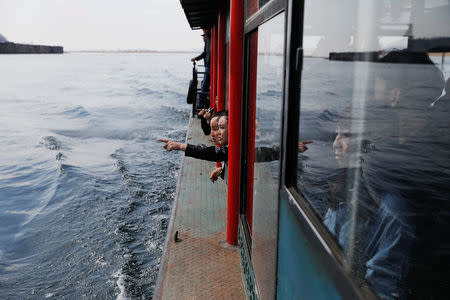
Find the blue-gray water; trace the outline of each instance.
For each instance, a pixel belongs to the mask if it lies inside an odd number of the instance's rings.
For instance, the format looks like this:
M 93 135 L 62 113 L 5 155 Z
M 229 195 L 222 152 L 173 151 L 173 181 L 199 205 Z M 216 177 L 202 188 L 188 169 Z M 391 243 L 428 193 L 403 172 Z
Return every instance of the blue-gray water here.
M 176 176 L 182 154 L 164 152 L 156 139 L 162 137 L 184 140 L 190 109 L 185 103 L 185 94 L 191 73 L 190 54 L 69 54 L 60 55 L 0 55 L 0 294 L 0 299 L 46 298 L 67 299 L 98 298 L 102 299 L 151 298 L 155 283 L 176 183 Z

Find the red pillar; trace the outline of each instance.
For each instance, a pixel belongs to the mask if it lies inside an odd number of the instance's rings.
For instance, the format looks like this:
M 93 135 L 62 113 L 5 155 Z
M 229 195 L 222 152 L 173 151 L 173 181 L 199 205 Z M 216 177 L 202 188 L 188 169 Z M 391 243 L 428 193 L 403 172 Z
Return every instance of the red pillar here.
M 214 50 L 215 48 L 214 55 L 214 72 L 215 76 L 214 89 L 214 103 L 213 103 L 215 111 L 217 111 L 217 97 L 218 89 L 217 91 L 218 85 L 218 38 L 219 40 L 218 33 L 218 19 L 215 26 L 214 27 L 215 33 L 215 37 Z
M 219 111 L 224 110 L 225 106 L 225 46 L 226 24 L 226 13 L 224 5 L 219 12 L 218 37 L 217 73 L 217 90 L 218 104 L 217 110 Z
M 242 91 L 243 44 L 243 19 L 244 9 L 243 0 L 230 0 L 230 37 L 229 88 L 228 92 L 230 101 L 229 106 L 229 125 L 228 172 L 228 192 L 227 225 L 227 243 L 233 245 L 237 245 L 237 234 L 239 215 L 239 206 L 240 168 L 241 133 Z
M 215 91 L 215 86 L 216 76 L 215 69 L 216 63 L 215 63 L 216 41 L 216 26 L 211 27 L 211 47 L 210 52 L 211 50 L 210 57 L 210 107 L 214 107 Z

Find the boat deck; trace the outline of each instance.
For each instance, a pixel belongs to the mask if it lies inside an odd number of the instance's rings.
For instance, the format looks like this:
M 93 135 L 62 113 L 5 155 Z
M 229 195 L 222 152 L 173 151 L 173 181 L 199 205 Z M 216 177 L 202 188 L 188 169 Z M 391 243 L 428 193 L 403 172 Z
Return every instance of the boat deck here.
M 245 299 L 246 295 L 238 248 L 228 246 L 225 242 L 226 234 L 226 223 L 227 191 L 225 182 L 221 179 L 213 183 L 209 180 L 209 174 L 215 167 L 215 163 L 184 157 L 179 177 L 171 219 L 168 230 L 165 251 L 162 260 L 155 293 L 155 299 Z M 211 143 L 203 133 L 198 119 L 190 118 L 186 142 L 193 144 L 202 144 L 211 145 Z M 174 235 L 178 231 L 178 242 L 174 242 Z

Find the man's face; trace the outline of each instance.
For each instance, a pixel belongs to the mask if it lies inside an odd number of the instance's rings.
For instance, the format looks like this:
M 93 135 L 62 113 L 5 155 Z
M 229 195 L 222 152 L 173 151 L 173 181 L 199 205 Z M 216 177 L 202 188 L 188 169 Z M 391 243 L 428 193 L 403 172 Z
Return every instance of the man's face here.
M 400 90 L 397 88 L 388 88 L 388 86 L 387 82 L 383 79 L 379 77 L 375 77 L 374 88 L 375 91 L 374 95 L 374 99 L 380 104 L 382 104 L 394 108 L 398 105 L 399 97 Z
M 220 145 L 220 144 L 217 138 L 218 136 L 219 127 L 218 125 L 219 117 L 215 117 L 211 119 L 210 124 L 211 130 L 211 134 L 212 141 L 214 144 L 215 145 Z
M 219 120 L 218 125 L 219 129 L 218 130 L 217 138 L 219 143 L 221 146 L 228 145 L 228 117 L 224 116 L 222 116 Z

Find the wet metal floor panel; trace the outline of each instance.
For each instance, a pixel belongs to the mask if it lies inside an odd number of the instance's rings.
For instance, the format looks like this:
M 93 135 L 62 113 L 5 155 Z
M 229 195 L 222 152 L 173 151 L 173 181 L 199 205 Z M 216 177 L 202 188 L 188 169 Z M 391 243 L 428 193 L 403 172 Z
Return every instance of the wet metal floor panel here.
M 164 256 L 162 260 L 154 299 L 245 299 L 246 297 L 238 249 L 230 247 L 225 244 L 226 232 L 226 210 L 227 202 L 225 182 L 221 179 L 213 183 L 209 180 L 209 174 L 215 167 L 215 163 L 185 157 L 180 172 L 171 221 L 168 231 L 168 238 Z M 200 120 L 190 118 L 187 139 L 187 143 L 212 145 L 210 141 L 205 137 L 200 127 Z M 174 234 L 177 230 L 179 242 L 174 242 Z

